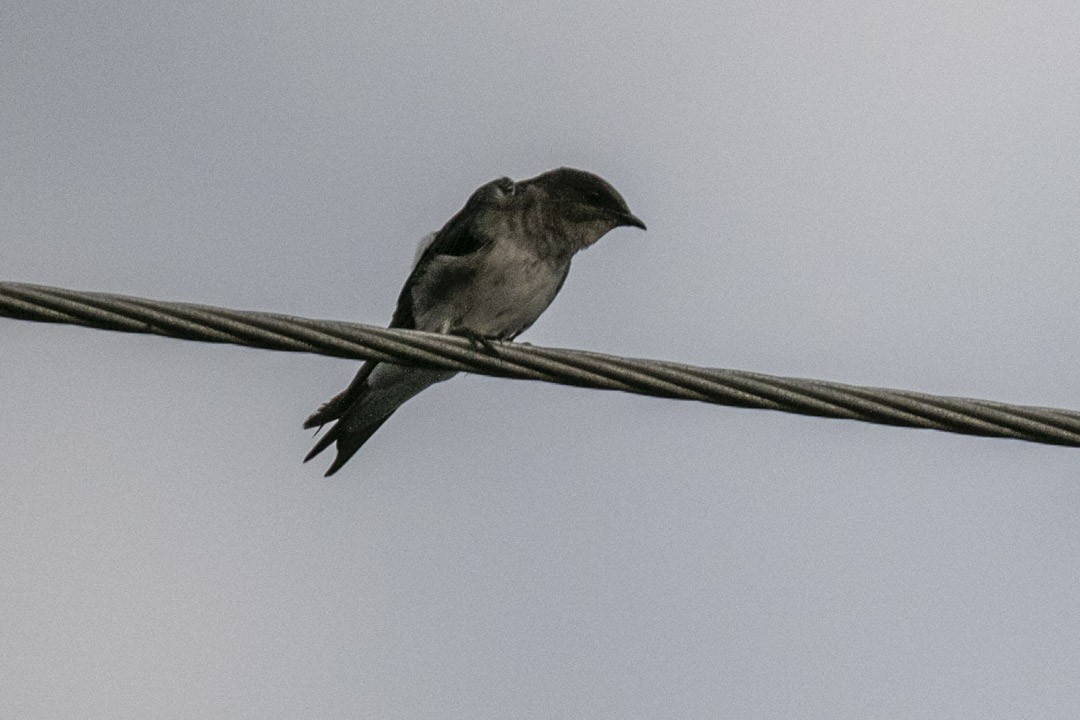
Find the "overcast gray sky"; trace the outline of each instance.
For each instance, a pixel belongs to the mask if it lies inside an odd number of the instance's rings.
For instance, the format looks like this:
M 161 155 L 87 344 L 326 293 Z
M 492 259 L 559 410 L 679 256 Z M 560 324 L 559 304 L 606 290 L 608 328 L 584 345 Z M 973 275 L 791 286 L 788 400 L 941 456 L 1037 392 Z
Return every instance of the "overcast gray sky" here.
M 300 460 L 312 442 L 300 422 L 351 378 L 356 362 L 0 320 L 0 716 L 24 718 L 869 718 L 1076 718 L 1080 710 L 1080 451 L 467 376 L 434 388 L 408 403 L 332 481 Z M 606 3 L 294 2 L 89 3 L 5 0 L 0 10 L 0 277 L 7 280 L 375 323 L 387 322 L 419 237 L 442 224 L 481 182 L 569 165 L 597 171 L 617 186 L 650 231 L 618 230 L 578 258 L 560 297 L 524 339 L 543 344 L 1031 404 L 1080 408 L 1078 302 L 1080 291 L 1080 6 L 1073 0 Z

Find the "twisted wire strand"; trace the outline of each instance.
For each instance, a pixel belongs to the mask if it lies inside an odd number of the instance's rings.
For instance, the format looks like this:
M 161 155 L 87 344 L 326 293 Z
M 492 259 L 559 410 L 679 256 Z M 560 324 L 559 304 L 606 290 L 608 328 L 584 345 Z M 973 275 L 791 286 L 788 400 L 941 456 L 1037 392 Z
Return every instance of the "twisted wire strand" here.
M 498 343 L 494 354 L 477 348 L 465 338 L 414 331 L 172 302 L 16 283 L 0 283 L 0 316 L 126 332 L 155 334 L 183 339 L 430 367 L 679 399 L 993 437 L 1003 437 L 1049 444 L 1080 446 L 1080 412 L 1002 403 L 762 374 L 511 343 Z

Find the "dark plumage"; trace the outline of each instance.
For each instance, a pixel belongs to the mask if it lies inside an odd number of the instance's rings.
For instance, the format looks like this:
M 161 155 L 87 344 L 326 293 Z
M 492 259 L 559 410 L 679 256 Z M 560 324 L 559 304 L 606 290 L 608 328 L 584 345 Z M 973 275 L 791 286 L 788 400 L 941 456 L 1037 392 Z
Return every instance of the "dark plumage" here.
M 595 243 L 610 230 L 620 226 L 645 227 L 614 188 L 599 176 L 580 170 L 560 168 L 518 183 L 504 177 L 481 186 L 441 230 L 429 237 L 401 291 L 390 327 L 463 335 L 484 343 L 496 340 L 511 340 L 532 325 L 560 291 L 575 253 Z M 327 402 L 303 424 L 308 429 L 336 421 L 305 458 L 305 463 L 336 442 L 337 456 L 325 475 L 332 475 L 355 453 L 402 403 L 432 384 L 452 377 L 455 372 L 411 368 L 368 360 L 344 391 Z

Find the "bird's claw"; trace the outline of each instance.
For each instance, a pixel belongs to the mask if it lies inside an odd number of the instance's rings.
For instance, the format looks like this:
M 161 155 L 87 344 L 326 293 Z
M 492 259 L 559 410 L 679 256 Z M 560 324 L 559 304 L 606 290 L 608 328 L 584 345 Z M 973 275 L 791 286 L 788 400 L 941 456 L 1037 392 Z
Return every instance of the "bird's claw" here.
M 498 339 L 485 336 L 475 331 L 462 329 L 454 333 L 459 335 L 467 339 L 474 350 L 496 358 L 502 357 L 495 343 Z

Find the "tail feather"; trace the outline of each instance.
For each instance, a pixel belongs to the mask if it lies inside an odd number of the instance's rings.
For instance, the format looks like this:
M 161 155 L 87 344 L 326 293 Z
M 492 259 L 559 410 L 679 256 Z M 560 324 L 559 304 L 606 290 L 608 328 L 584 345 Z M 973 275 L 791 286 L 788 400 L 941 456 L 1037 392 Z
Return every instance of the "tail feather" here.
M 360 429 L 337 437 L 337 456 L 326 472 L 324 476 L 329 477 L 336 473 L 367 441 L 382 425 L 390 417 L 388 415 Z M 334 427 L 335 431 L 340 423 Z
M 303 463 L 310 461 L 322 452 L 331 444 L 335 441 L 340 434 L 336 424 L 327 434 L 322 437 L 303 459 Z
M 348 418 L 340 420 L 321 438 L 304 459 L 305 464 L 336 442 L 337 446 L 337 456 L 325 474 L 326 478 L 337 472 L 366 442 L 382 425 L 390 416 L 386 416 L 359 428 L 350 428 L 346 431 L 348 424 Z
M 333 426 L 318 441 L 303 461 L 311 460 L 332 445 L 336 443 L 337 455 L 325 476 L 333 475 L 350 459 L 403 403 L 433 383 L 447 379 L 456 373 L 450 371 L 417 369 L 391 365 L 382 366 L 376 374 L 372 375 L 372 368 L 365 366 L 346 390 L 323 405 L 303 425 L 308 428 L 334 422 Z
M 320 428 L 330 422 L 338 419 L 343 416 L 351 404 L 351 398 L 347 397 L 347 391 L 343 391 L 319 407 L 319 409 L 305 420 L 303 424 L 304 429 Z
M 369 388 L 368 378 L 374 369 L 377 363 L 369 361 L 364 363 L 348 387 L 325 403 L 303 423 L 303 428 L 308 429 L 321 427 L 329 422 L 339 419 L 353 406 L 359 401 Z
M 328 477 L 334 474 L 347 462 L 387 419 L 389 415 L 362 423 L 357 426 L 357 421 L 365 414 L 365 403 L 371 390 L 369 378 L 377 363 L 371 361 L 364 363 L 348 387 L 325 403 L 303 423 L 304 428 L 320 428 L 329 422 L 335 422 L 327 433 L 321 437 L 304 459 L 305 463 L 314 458 L 333 444 L 337 443 L 337 456 L 324 476 Z

